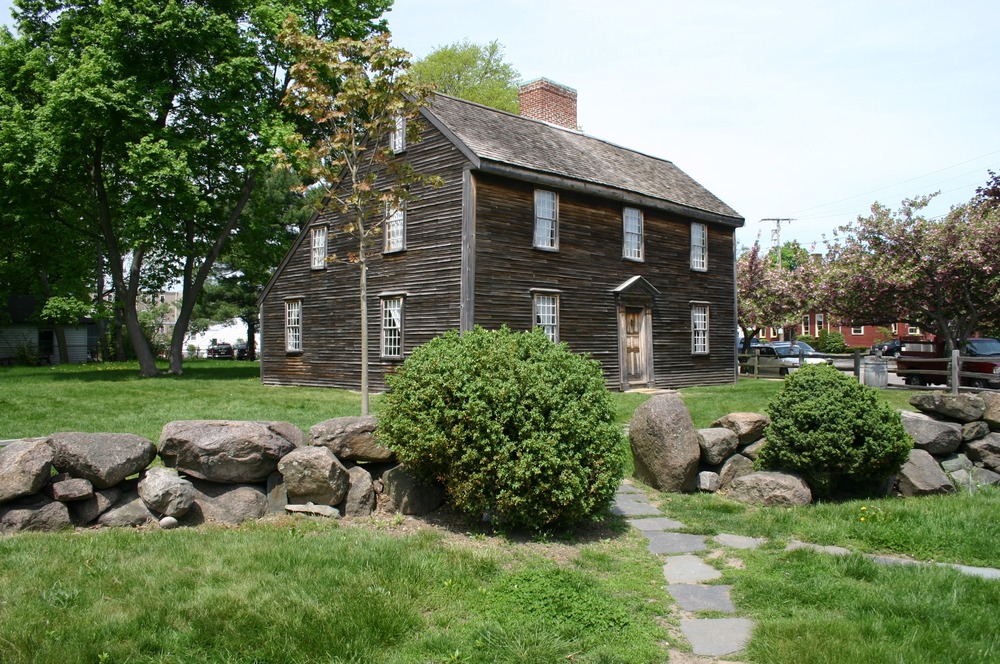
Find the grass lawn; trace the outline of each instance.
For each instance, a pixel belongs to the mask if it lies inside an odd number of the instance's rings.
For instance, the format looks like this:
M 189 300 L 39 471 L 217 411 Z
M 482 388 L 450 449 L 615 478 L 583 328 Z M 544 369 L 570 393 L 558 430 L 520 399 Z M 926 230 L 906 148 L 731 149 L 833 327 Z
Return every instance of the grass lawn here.
M 232 528 L 91 531 L 0 536 L 0 662 L 623 662 L 665 662 L 664 640 L 677 647 L 675 606 L 663 586 L 662 561 L 647 553 L 644 541 L 615 516 L 577 531 L 528 540 L 485 534 L 461 526 L 442 527 L 412 518 L 376 518 L 343 524 L 288 517 Z M 1000 494 L 824 503 L 796 509 L 749 508 L 712 495 L 670 495 L 649 491 L 655 505 L 697 534 L 733 533 L 769 538 L 758 551 L 724 551 L 707 559 L 722 569 L 740 614 L 758 623 L 744 660 L 756 662 L 1000 662 L 1000 636 L 995 627 L 1000 604 L 1000 582 L 965 576 L 951 569 L 879 566 L 857 555 L 840 558 L 806 551 L 784 552 L 789 539 L 844 546 L 854 551 L 911 556 L 918 560 L 1000 567 Z M 261 386 L 253 363 L 203 361 L 187 364 L 184 376 L 139 380 L 134 364 L 42 368 L 0 368 L 0 439 L 40 435 L 62 430 L 134 432 L 156 441 L 163 423 L 177 418 L 285 419 L 305 429 L 326 418 L 358 413 L 358 395 L 337 390 Z M 781 382 L 747 379 L 733 386 L 681 390 L 697 427 L 736 410 L 762 412 Z M 646 395 L 616 395 L 622 423 Z M 907 391 L 880 391 L 895 407 L 906 407 Z

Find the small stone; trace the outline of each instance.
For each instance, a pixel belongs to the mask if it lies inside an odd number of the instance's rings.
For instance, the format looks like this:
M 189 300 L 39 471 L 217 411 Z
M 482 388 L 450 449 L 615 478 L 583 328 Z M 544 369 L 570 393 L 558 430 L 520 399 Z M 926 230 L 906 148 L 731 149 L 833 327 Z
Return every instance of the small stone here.
M 167 530 L 173 529 L 179 527 L 179 522 L 175 517 L 171 516 L 166 516 L 159 519 L 159 524 L 162 529 Z
M 720 478 L 718 473 L 707 471 L 703 471 L 698 474 L 698 487 L 699 491 L 712 492 L 718 491 L 720 487 Z
M 290 504 L 285 506 L 285 511 L 292 513 L 298 513 L 310 515 L 321 516 L 329 518 L 340 518 L 340 512 L 334 507 L 327 505 L 318 505 L 311 503 L 305 504 Z

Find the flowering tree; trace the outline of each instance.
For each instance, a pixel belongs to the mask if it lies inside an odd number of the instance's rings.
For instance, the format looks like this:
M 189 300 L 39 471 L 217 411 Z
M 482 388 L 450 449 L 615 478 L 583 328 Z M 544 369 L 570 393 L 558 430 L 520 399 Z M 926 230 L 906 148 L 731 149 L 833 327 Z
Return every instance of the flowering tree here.
M 818 282 L 817 265 L 808 260 L 798 261 L 794 269 L 787 269 L 783 261 L 779 263 L 762 251 L 758 239 L 752 247 L 744 251 L 737 260 L 737 288 L 738 322 L 744 337 L 744 351 L 748 350 L 749 340 L 767 326 L 785 326 L 794 324 L 809 307 L 813 300 L 814 286 Z
M 897 213 L 877 203 L 872 206 L 872 214 L 842 228 L 829 248 L 830 268 L 824 285 L 833 310 L 854 322 L 877 325 L 901 320 L 944 338 L 949 348 L 959 348 L 979 327 L 995 326 L 1000 317 L 1000 266 L 995 258 L 1000 242 L 1000 208 L 988 190 L 982 190 L 969 204 L 955 207 L 943 219 L 927 219 L 921 213 L 933 196 L 904 201 Z

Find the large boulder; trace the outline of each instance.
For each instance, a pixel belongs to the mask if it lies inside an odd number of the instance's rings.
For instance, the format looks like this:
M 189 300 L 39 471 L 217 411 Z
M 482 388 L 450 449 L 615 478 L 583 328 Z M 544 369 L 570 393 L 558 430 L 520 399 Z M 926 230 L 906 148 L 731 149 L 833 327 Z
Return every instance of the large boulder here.
M 206 522 L 236 525 L 245 521 L 262 518 L 268 511 L 268 502 L 264 484 L 219 484 L 192 478 L 191 483 L 195 490 L 194 503 L 189 511 L 178 520 L 184 525 L 199 525 Z
M 763 437 L 765 429 L 770 423 L 768 416 L 762 414 L 747 412 L 736 412 L 724 416 L 712 423 L 711 427 L 723 427 L 732 431 L 737 435 L 740 447 L 748 445 L 757 441 Z
M 127 477 L 138 474 L 152 462 L 156 454 L 156 447 L 150 440 L 135 434 L 62 432 L 50 435 L 50 440 L 55 453 L 53 463 L 57 469 L 74 477 L 88 479 L 96 489 L 107 489 L 120 483 Z
M 721 464 L 737 449 L 739 442 L 736 433 L 726 428 L 710 428 L 696 430 L 701 450 L 701 457 L 702 463 L 713 466 Z
M 652 397 L 636 409 L 630 422 L 629 435 L 634 462 L 636 477 L 658 490 L 675 492 L 696 490 L 698 465 L 701 454 L 698 436 L 688 411 L 680 397 L 675 393 L 667 393 Z
M 431 513 L 440 507 L 444 500 L 444 490 L 439 486 L 428 483 L 412 475 L 402 464 L 383 473 L 382 478 L 386 493 L 391 499 L 396 510 L 402 514 L 419 515 Z
M 139 495 L 136 487 L 130 487 L 122 493 L 115 505 L 100 515 L 95 522 L 99 525 L 109 527 L 141 527 L 158 521 L 159 517 L 149 509 Z
M 737 454 L 726 460 L 719 473 L 720 479 L 720 489 L 727 489 L 737 478 L 754 473 L 753 463 L 750 458 L 741 454 Z
M 730 498 L 744 504 L 767 506 L 798 506 L 810 504 L 812 497 L 811 490 L 803 479 L 795 475 L 788 473 L 767 471 L 753 473 L 736 478 L 729 487 L 728 494 Z
M 960 469 L 948 474 L 956 488 L 961 491 L 976 492 L 982 486 L 995 486 L 1000 485 L 1000 474 L 994 472 L 984 468 L 975 467 L 971 469 Z
M 371 473 L 359 466 L 352 466 L 348 471 L 350 478 L 350 487 L 344 501 L 343 510 L 345 516 L 358 517 L 370 516 L 375 511 L 376 499 Z
M 985 407 L 983 419 L 988 425 L 992 431 L 1000 431 L 1000 392 L 980 392 L 979 395 L 983 400 Z
M 898 473 L 898 490 L 905 497 L 955 492 L 955 487 L 936 461 L 927 451 L 920 449 L 914 449 L 910 451 L 909 458 Z
M 995 471 L 1000 472 L 1000 433 L 992 433 L 979 440 L 966 443 L 965 450 L 967 455 L 972 461 L 981 463 L 984 466 Z
M 925 413 L 937 414 L 949 419 L 964 423 L 981 419 L 985 411 L 985 401 L 977 394 L 953 394 L 937 393 L 922 393 L 914 395 L 909 400 L 910 404 Z
M 915 447 L 936 456 L 943 456 L 948 455 L 956 451 L 962 443 L 962 425 L 954 422 L 941 421 L 925 414 L 906 411 L 901 411 L 901 419 L 904 429 L 913 438 Z
M 69 511 L 66 504 L 52 499 L 41 493 L 20 498 L 8 503 L 0 505 L 0 533 L 8 533 L 26 531 L 58 531 L 72 526 Z
M 312 426 L 309 432 L 313 445 L 327 447 L 341 460 L 346 461 L 376 462 L 395 461 L 395 455 L 393 451 L 379 443 L 376 437 L 377 419 L 373 416 L 356 416 L 329 419 Z
M 0 448 L 0 504 L 19 497 L 34 494 L 40 491 L 49 480 L 54 456 L 53 450 L 45 438 L 35 438 L 17 440 Z
M 284 456 L 278 463 L 278 470 L 282 475 L 288 502 L 298 504 L 312 503 L 331 506 L 339 504 L 345 497 L 349 488 L 350 476 L 347 470 L 328 448 L 319 446 L 297 448 Z
M 161 431 L 160 455 L 165 464 L 195 478 L 220 483 L 235 484 L 265 482 L 268 476 L 275 471 L 279 460 L 302 444 L 302 431 L 290 423 L 216 420 L 189 420 L 169 422 Z
M 176 470 L 162 467 L 155 467 L 147 470 L 143 478 L 138 485 L 138 493 L 149 509 L 164 516 L 179 517 L 188 512 L 195 501 L 195 491 L 191 482 L 179 476 Z

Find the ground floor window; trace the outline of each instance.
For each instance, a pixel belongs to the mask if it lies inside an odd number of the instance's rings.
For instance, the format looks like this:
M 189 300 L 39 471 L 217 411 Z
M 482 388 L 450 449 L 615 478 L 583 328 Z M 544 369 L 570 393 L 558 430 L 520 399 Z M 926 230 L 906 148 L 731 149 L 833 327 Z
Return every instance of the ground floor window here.
M 302 300 L 289 300 L 285 302 L 285 330 L 286 352 L 301 352 L 302 348 Z
M 381 357 L 386 358 L 402 358 L 403 320 L 403 297 L 388 297 L 381 300 Z
M 692 354 L 707 354 L 709 350 L 708 330 L 709 326 L 709 306 L 706 304 L 693 304 L 691 310 Z
M 550 294 L 536 293 L 533 298 L 534 304 L 534 326 L 542 328 L 546 334 L 554 343 L 558 343 L 559 337 L 558 321 L 559 307 L 559 299 L 557 294 Z

